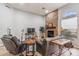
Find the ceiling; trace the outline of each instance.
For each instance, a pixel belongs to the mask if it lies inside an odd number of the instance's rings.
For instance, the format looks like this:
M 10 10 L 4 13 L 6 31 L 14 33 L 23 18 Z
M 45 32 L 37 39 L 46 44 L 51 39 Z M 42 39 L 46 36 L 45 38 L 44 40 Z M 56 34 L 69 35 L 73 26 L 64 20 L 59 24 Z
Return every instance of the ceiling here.
M 5 4 L 9 7 L 10 7 L 23 11 L 32 13 L 40 15 L 45 15 L 45 14 L 55 10 L 67 4 L 68 3 L 7 3 L 9 4 Z M 46 12 L 45 13 L 45 11 L 46 11 Z

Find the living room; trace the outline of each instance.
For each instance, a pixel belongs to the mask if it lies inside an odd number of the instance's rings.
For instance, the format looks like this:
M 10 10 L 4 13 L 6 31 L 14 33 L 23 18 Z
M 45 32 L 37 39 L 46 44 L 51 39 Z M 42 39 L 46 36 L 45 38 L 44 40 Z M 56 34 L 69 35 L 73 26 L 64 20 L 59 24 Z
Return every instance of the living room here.
M 79 55 L 79 41 L 78 43 L 79 37 L 78 38 L 79 33 L 78 27 L 79 27 L 78 21 L 79 15 L 79 4 L 75 3 L 76 4 L 70 3 L 0 3 L 0 39 L 1 37 L 0 42 L 0 55 L 5 56 L 19 56 L 17 55 L 23 56 L 27 56 L 31 55 L 36 56 L 67 56 L 67 55 L 70 56 Z M 13 43 L 13 42 L 14 41 L 15 41 L 19 40 L 19 44 L 23 45 L 19 48 L 19 50 L 15 49 L 19 47 L 15 46 L 15 43 L 17 43 L 17 42 Z M 12 42 L 11 39 L 13 40 L 13 41 Z M 20 50 L 22 51 L 19 51 Z M 16 52 L 17 51 L 19 52 Z M 63 52 L 64 51 L 66 52 Z M 64 53 L 61 53 L 62 52 Z

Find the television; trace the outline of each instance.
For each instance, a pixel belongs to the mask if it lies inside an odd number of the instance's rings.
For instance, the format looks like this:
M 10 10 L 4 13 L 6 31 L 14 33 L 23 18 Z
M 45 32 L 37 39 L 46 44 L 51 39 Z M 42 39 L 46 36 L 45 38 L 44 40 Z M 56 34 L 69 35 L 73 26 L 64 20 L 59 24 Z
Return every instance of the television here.
M 35 28 L 27 28 L 27 33 L 34 33 L 35 32 Z

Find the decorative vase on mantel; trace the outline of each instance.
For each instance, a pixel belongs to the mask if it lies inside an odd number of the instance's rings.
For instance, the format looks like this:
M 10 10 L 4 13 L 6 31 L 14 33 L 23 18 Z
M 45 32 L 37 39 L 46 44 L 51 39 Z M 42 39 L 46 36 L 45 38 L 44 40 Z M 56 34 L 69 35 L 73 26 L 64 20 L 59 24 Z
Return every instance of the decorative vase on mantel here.
M 46 25 L 46 29 L 52 29 L 57 27 L 53 26 L 53 23 L 49 23 Z

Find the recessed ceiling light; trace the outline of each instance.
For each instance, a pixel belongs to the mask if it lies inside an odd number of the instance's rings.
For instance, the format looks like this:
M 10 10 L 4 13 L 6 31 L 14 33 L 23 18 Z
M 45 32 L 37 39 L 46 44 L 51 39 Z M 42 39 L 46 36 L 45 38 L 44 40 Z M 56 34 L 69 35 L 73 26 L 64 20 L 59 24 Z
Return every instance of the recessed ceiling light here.
M 46 10 L 45 9 L 45 13 L 48 13 L 50 11 Z
M 50 11 L 48 10 L 44 7 L 41 8 L 46 12 L 44 13 L 48 13 Z

